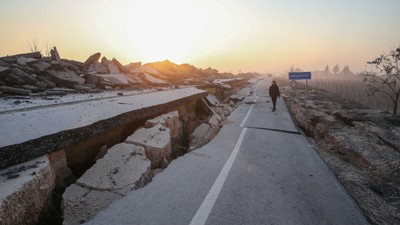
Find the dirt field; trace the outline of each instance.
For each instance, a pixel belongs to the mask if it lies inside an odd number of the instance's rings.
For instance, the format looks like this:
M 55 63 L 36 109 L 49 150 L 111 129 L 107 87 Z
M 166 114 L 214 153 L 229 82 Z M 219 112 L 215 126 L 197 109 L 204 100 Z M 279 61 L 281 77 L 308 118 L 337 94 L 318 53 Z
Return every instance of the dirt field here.
M 292 114 L 298 125 L 315 145 L 318 152 L 353 197 L 358 203 L 371 224 L 388 225 L 400 225 L 400 116 L 394 116 L 386 112 L 370 109 L 356 102 L 343 99 L 324 90 L 313 89 L 302 84 L 297 85 L 295 91 L 288 87 L 289 82 L 285 79 L 276 78 L 277 82 Z

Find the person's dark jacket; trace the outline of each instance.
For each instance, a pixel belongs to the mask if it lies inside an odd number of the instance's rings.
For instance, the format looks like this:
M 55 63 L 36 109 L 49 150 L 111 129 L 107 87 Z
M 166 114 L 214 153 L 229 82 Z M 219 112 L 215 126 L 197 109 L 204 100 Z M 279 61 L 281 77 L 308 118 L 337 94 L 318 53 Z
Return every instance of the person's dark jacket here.
M 269 93 L 270 97 L 275 99 L 280 96 L 280 92 L 278 86 L 276 84 L 272 84 L 269 88 Z

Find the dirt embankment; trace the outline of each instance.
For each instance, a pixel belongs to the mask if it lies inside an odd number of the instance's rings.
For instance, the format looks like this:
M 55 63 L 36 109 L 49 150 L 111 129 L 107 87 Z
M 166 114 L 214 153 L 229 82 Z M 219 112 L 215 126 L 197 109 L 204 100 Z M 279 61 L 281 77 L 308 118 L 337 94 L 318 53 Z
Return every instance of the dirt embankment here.
M 400 224 L 400 116 L 395 116 L 383 111 L 369 109 L 353 101 L 342 99 L 324 90 L 312 89 L 300 84 L 293 90 L 287 86 L 289 81 L 277 79 L 278 84 L 281 88 L 281 92 L 287 96 L 286 102 L 297 124 L 315 144 L 317 150 L 344 186 L 358 203 L 371 224 L 388 225 Z

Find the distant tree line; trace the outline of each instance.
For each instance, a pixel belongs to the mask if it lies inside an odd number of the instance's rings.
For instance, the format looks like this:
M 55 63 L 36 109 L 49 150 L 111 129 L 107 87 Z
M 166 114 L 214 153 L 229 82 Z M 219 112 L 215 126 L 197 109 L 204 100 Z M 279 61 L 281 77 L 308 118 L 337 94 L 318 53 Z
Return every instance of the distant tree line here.
M 336 64 L 333 68 L 332 73 L 333 71 L 333 74 L 331 73 L 328 65 L 326 65 L 325 70 L 323 72 L 324 75 L 347 75 L 345 76 L 352 75 L 356 75 L 349 69 L 351 68 L 347 65 L 344 65 L 343 69 L 340 72 L 340 68 L 338 64 Z

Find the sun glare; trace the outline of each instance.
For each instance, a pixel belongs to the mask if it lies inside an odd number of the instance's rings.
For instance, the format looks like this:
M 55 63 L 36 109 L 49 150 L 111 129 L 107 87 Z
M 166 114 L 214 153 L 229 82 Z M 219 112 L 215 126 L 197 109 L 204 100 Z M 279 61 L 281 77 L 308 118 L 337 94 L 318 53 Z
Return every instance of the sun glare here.
M 205 26 L 205 21 L 201 21 L 201 12 L 200 7 L 189 1 L 181 0 L 171 0 L 167 1 L 161 0 L 143 0 L 133 5 L 127 17 L 127 25 L 129 32 L 128 34 L 133 43 L 131 43 L 134 52 L 144 61 L 158 61 L 168 59 L 175 62 L 184 62 L 190 51 L 191 46 L 194 45 Z M 135 24 L 134 28 L 129 24 Z

